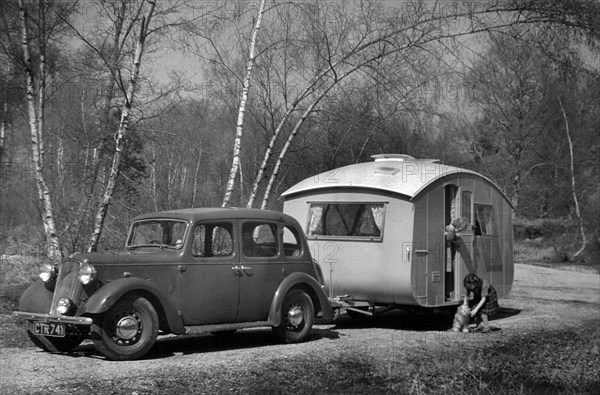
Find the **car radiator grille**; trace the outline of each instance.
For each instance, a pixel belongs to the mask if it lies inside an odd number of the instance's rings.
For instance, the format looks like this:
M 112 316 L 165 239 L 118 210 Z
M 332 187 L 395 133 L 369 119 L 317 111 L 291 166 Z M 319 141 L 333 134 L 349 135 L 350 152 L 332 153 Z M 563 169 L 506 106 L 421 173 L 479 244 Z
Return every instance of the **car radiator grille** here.
M 57 314 L 56 309 L 59 298 L 64 297 L 69 298 L 73 303 L 77 304 L 82 290 L 82 285 L 78 279 L 78 273 L 81 266 L 80 262 L 73 260 L 65 260 L 60 263 L 54 293 L 50 314 L 54 315 Z

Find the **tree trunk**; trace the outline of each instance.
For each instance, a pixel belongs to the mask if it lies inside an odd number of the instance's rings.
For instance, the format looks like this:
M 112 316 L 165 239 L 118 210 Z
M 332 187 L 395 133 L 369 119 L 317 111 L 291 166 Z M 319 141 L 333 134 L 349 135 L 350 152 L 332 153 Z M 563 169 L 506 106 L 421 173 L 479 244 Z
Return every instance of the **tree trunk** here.
M 263 160 L 252 187 L 252 190 L 247 203 L 247 208 L 252 208 L 258 192 L 258 189 L 266 171 L 270 157 L 271 157 L 275 144 L 282 129 L 289 117 L 296 108 L 300 100 L 296 100 L 288 110 L 284 116 L 280 121 L 271 138 L 264 155 Z
M 97 250 L 98 242 L 102 232 L 105 219 L 115 188 L 124 148 L 124 142 L 128 129 L 128 123 L 134 99 L 136 85 L 139 73 L 144 46 L 148 33 L 148 27 L 151 20 L 155 5 L 155 1 L 148 1 L 150 6 L 146 14 L 141 20 L 140 31 L 134 54 L 133 67 L 130 77 L 129 84 L 125 97 L 125 101 L 122 107 L 120 122 L 115 138 L 115 152 L 108 179 L 102 199 L 98 207 L 94 225 L 93 232 L 88 248 L 88 252 L 93 252 Z
M 40 59 L 40 90 L 36 96 L 35 89 L 35 79 L 30 52 L 27 22 L 27 15 L 24 6 L 23 1 L 19 0 L 20 18 L 22 33 L 22 47 L 25 65 L 26 81 L 26 91 L 31 138 L 32 152 L 32 156 L 35 178 L 42 215 L 46 239 L 46 251 L 47 255 L 50 260 L 59 260 L 61 257 L 61 248 L 54 220 L 52 200 L 51 194 L 45 179 L 43 168 L 43 117 L 45 97 L 45 66 L 44 46 L 40 48 L 41 52 Z
M 242 95 L 239 108 L 237 122 L 233 153 L 232 165 L 226 187 L 226 191 L 222 203 L 222 207 L 228 206 L 232 196 L 238 171 L 240 164 L 241 142 L 243 134 L 243 125 L 245 113 L 245 109 L 249 90 L 251 76 L 255 61 L 255 51 L 257 36 L 261 23 L 264 11 L 266 0 L 261 0 L 256 21 L 252 31 L 250 44 L 249 57 L 246 69 L 246 75 L 243 82 Z
M 202 152 L 199 148 L 198 151 L 198 158 L 194 177 L 192 194 L 191 201 L 191 208 L 196 207 L 196 203 L 197 187 L 199 174 L 201 166 Z
M 290 134 L 278 158 L 266 188 L 261 206 L 261 209 L 266 209 L 270 196 L 271 191 L 278 174 L 281 165 L 295 137 L 299 131 L 303 123 L 313 110 L 316 105 L 328 94 L 331 89 L 337 85 L 338 79 L 326 89 L 308 106 Z M 353 71 L 351 71 L 342 76 L 340 79 L 345 77 Z
M 569 123 L 561 100 L 559 99 L 561 110 L 565 123 L 565 129 L 569 147 L 570 166 L 571 184 L 571 190 L 575 206 L 575 212 L 580 234 L 582 239 L 582 244 L 579 250 L 574 253 L 573 258 L 576 258 L 583 253 L 587 246 L 588 242 L 581 214 L 581 212 L 577 195 L 576 180 L 575 175 L 574 160 L 573 145 L 570 133 Z
M 3 107 L 3 112 L 4 114 L 2 118 L 2 122 L 0 126 L 0 160 L 1 162 L 4 156 L 5 144 L 5 135 L 7 124 L 7 104 L 8 103 L 4 102 Z
M 111 126 L 111 104 L 115 96 L 116 82 L 119 78 L 118 71 L 124 41 L 134 26 L 124 26 L 125 16 L 128 10 L 128 5 L 126 1 L 122 0 L 113 20 L 114 28 L 114 37 L 111 44 L 110 53 L 107 57 L 107 66 L 109 74 L 105 84 L 102 88 L 104 102 L 99 106 L 101 110 L 97 118 L 98 140 L 95 145 L 91 162 L 85 168 L 85 175 L 82 185 L 83 194 L 71 221 L 67 227 L 73 241 L 73 249 L 77 247 L 83 224 L 87 217 L 94 197 L 96 193 L 96 185 L 104 185 L 105 173 L 101 161 L 107 138 L 106 132 Z M 82 93 L 81 109 L 82 113 L 82 122 L 85 129 L 84 94 Z M 87 46 L 92 46 L 72 25 L 71 27 Z
M 158 211 L 157 190 L 156 164 L 156 151 L 154 141 L 152 144 L 152 155 L 151 176 L 152 192 L 152 196 L 154 207 L 154 211 Z

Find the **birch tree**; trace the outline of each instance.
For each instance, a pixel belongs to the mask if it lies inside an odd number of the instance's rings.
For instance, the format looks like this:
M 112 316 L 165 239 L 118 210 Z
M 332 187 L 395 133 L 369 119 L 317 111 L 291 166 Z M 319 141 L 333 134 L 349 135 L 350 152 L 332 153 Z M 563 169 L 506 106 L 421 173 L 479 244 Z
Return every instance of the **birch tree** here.
M 102 233 L 105 218 L 115 189 L 116 183 L 120 168 L 125 142 L 125 138 L 128 132 L 130 118 L 135 96 L 136 86 L 137 85 L 144 48 L 149 31 L 149 27 L 155 8 L 155 0 L 147 0 L 148 8 L 145 14 L 140 21 L 139 31 L 133 57 L 133 67 L 130 73 L 129 82 L 121 112 L 121 116 L 118 128 L 114 138 L 115 140 L 115 149 L 112 164 L 102 199 L 98 207 L 95 219 L 92 236 L 88 248 L 88 252 L 96 251 L 100 237 Z
M 83 125 L 84 133 L 79 133 L 72 137 L 86 150 L 84 174 L 74 205 L 75 209 L 68 213 L 69 219 L 63 231 L 71 237 L 73 250 L 89 248 L 89 240 L 80 241 L 96 221 L 97 213 L 93 209 L 105 199 L 110 172 L 113 166 L 121 122 L 124 104 L 128 103 L 128 90 L 131 84 L 126 75 L 133 75 L 136 42 L 140 20 L 145 19 L 144 14 L 151 3 L 153 10 L 152 18 L 153 26 L 146 34 L 154 39 L 144 43 L 144 58 L 158 49 L 158 41 L 171 48 L 179 30 L 184 25 L 203 18 L 204 13 L 190 13 L 188 8 L 197 4 L 194 0 L 181 0 L 161 2 L 149 2 L 144 0 L 90 0 L 85 14 L 64 21 L 70 28 L 71 33 L 82 45 L 74 62 L 80 73 L 76 80 L 86 86 L 81 101 L 82 119 L 87 111 L 89 125 Z M 143 76 L 136 81 L 135 93 L 144 90 L 136 98 L 137 105 L 128 111 L 127 131 L 132 131 L 136 125 L 175 105 L 179 99 L 176 94 L 184 82 L 174 73 L 169 73 L 169 82 L 160 83 Z M 119 148 L 120 163 L 129 165 L 132 152 Z M 132 180 L 120 176 L 114 189 L 126 184 L 132 184 Z M 77 23 L 92 15 L 88 25 Z M 125 140 L 138 135 L 125 132 Z M 136 169 L 130 169 L 134 174 Z
M 379 10 L 376 3 L 365 2 L 356 10 L 339 9 L 334 11 L 320 9 L 318 5 L 306 8 L 304 25 L 309 27 L 309 41 L 315 44 L 313 64 L 316 69 L 312 71 L 313 77 L 308 80 L 291 103 L 280 120 L 265 151 L 264 157 L 252 187 L 252 192 L 246 206 L 253 207 L 260 184 L 264 178 L 274 148 L 283 128 L 302 103 L 308 100 L 307 109 L 296 123 L 274 165 L 274 171 L 270 177 L 261 206 L 265 209 L 274 182 L 281 164 L 290 146 L 305 120 L 330 90 L 347 78 L 360 71 L 366 69 L 388 57 L 399 55 L 398 60 L 405 64 L 407 56 L 402 54 L 445 39 L 451 39 L 467 34 L 473 34 L 486 30 L 487 26 L 453 31 L 451 22 L 446 15 L 429 14 L 427 10 L 415 7 L 416 14 L 407 17 L 401 13 L 407 10 L 402 8 Z M 467 18 L 473 15 L 465 12 L 455 12 L 455 18 Z M 341 26 L 332 29 L 330 21 L 334 21 Z M 389 18 L 395 13 L 397 18 Z
M 244 121 L 246 110 L 246 104 L 248 97 L 252 73 L 256 59 L 256 43 L 262 20 L 265 9 L 266 0 L 261 0 L 255 22 L 251 34 L 248 59 L 246 67 L 246 71 L 242 87 L 242 91 L 238 113 L 235 138 L 232 159 L 232 163 L 230 172 L 226 187 L 226 190 L 223 198 L 222 207 L 225 207 L 229 205 L 235 186 L 235 182 L 240 166 L 240 154 L 242 146 L 242 141 Z
M 98 25 L 95 32 L 99 37 L 88 38 L 86 33 L 81 31 L 68 20 L 63 20 L 69 25 L 74 36 L 80 40 L 91 53 L 97 55 L 99 63 L 98 68 L 106 70 L 100 73 L 96 72 L 89 81 L 99 81 L 100 87 L 99 101 L 95 105 L 94 121 L 95 125 L 95 136 L 91 138 L 92 154 L 85 169 L 86 174 L 81 187 L 82 193 L 75 212 L 65 230 L 71 237 L 74 250 L 79 241 L 84 223 L 94 202 L 100 182 L 99 178 L 101 174 L 103 165 L 102 161 L 110 133 L 115 133 L 111 130 L 116 112 L 114 102 L 121 90 L 126 97 L 126 90 L 121 77 L 121 71 L 122 61 L 129 53 L 127 46 L 135 26 L 143 11 L 144 2 L 139 3 L 122 1 L 99 2 L 99 25 L 111 20 L 111 25 L 105 28 Z
M 574 253 L 573 258 L 579 257 L 587 247 L 588 241 L 583 223 L 579 201 L 576 180 L 576 175 L 574 161 L 574 149 L 569 124 L 568 118 L 561 100 L 559 98 L 559 103 L 562 116 L 564 120 L 565 132 L 567 138 L 569 150 L 569 160 L 571 187 L 571 191 L 575 208 L 575 213 L 580 235 L 582 240 L 581 247 Z
M 60 25 L 50 14 L 50 12 L 63 12 L 68 15 L 73 9 L 69 7 L 55 10 L 52 5 L 44 0 L 40 0 L 37 14 L 35 38 L 31 38 L 30 29 L 31 20 L 27 7 L 23 0 L 18 0 L 19 16 L 21 27 L 21 41 L 26 92 L 28 118 L 31 140 L 31 150 L 35 180 L 46 240 L 46 255 L 51 260 L 59 260 L 62 256 L 61 244 L 58 235 L 54 212 L 54 206 L 51 192 L 47 182 L 44 167 L 45 148 L 44 143 L 46 102 L 47 98 L 47 85 L 48 73 L 46 59 L 49 42 L 57 32 Z M 33 42 L 37 43 L 37 72 L 35 68 L 31 48 Z
M 253 207 L 263 182 L 278 162 L 272 158 L 285 146 L 290 132 L 303 112 L 329 83 L 340 79 L 336 78 L 358 65 L 353 74 L 362 74 L 388 57 L 394 56 L 405 65 L 420 56 L 426 59 L 435 46 L 447 49 L 449 43 L 465 36 L 496 30 L 523 23 L 581 23 L 583 29 L 591 25 L 575 10 L 569 14 L 575 18 L 569 21 L 554 11 L 570 8 L 554 1 L 544 5 L 533 2 L 515 0 L 503 2 L 482 2 L 466 5 L 447 6 L 446 2 L 416 1 L 383 4 L 374 1 L 336 3 L 335 7 L 315 1 L 279 4 L 277 9 L 293 10 L 295 27 L 288 29 L 289 20 L 281 17 L 285 12 L 266 16 L 265 26 L 261 31 L 261 51 L 252 78 L 256 79 L 265 97 L 260 99 L 265 108 L 259 107 L 255 118 L 265 130 L 264 153 L 255 173 L 245 172 L 246 179 L 254 178 L 246 207 Z M 232 54 L 217 49 L 219 43 L 211 36 L 208 46 L 217 53 L 210 63 L 221 65 L 228 77 L 237 76 L 235 61 L 226 58 Z M 238 174 L 230 171 L 225 200 L 230 199 L 236 184 L 232 177 Z M 241 162 L 234 149 L 232 170 Z M 411 86 L 411 76 L 407 76 L 403 84 Z M 230 82 L 223 78 L 219 85 L 229 86 Z M 241 138 L 236 138 L 236 147 L 242 148 Z M 294 53 L 294 63 L 289 61 L 289 53 Z M 279 55 L 280 64 L 271 61 Z M 448 60 L 440 57 L 436 61 L 442 63 Z M 270 117 L 271 124 L 260 117 Z M 293 63 L 296 68 L 290 75 Z M 248 146 L 257 145 L 253 140 Z M 362 75 L 357 80 L 368 78 Z M 253 158 L 245 158 L 248 163 Z

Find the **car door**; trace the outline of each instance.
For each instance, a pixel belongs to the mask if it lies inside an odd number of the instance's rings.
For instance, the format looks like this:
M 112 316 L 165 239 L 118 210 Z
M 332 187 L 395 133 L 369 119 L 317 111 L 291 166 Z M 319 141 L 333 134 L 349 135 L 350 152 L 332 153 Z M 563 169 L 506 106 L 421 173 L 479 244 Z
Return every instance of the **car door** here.
M 278 223 L 269 221 L 251 220 L 245 220 L 240 223 L 241 241 L 239 268 L 241 274 L 240 283 L 240 300 L 237 321 L 241 322 L 252 321 L 262 321 L 267 319 L 273 296 L 284 276 L 279 234 L 281 228 Z
M 213 324 L 235 322 L 238 308 L 240 279 L 242 275 L 237 268 L 237 258 L 235 242 L 236 221 L 219 221 L 203 221 L 195 224 L 192 231 L 191 256 L 182 269 L 182 288 L 181 292 L 182 308 L 182 314 L 185 325 Z

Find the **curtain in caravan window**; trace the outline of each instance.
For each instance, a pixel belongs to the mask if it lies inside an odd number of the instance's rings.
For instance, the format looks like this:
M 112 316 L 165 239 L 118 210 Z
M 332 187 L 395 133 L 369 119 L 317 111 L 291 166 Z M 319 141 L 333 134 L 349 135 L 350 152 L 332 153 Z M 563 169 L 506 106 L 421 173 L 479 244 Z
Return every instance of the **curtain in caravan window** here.
M 322 223 L 323 205 L 311 205 L 309 213 L 309 221 L 307 235 L 323 235 Z
M 307 235 L 312 236 L 357 237 L 372 238 L 381 238 L 384 214 L 384 208 L 383 203 L 324 203 L 320 204 L 311 204 L 309 212 L 309 217 Z
M 479 204 L 475 204 L 475 213 L 476 217 L 475 224 L 475 235 L 494 235 L 494 221 L 495 223 L 493 207 L 491 205 Z
M 381 205 L 371 205 L 371 212 L 373 220 L 378 229 L 381 231 L 383 225 L 384 211 L 383 204 L 379 204 Z
M 461 196 L 461 217 L 465 218 L 468 221 L 469 225 L 468 230 L 470 231 L 471 229 L 470 224 L 471 226 L 473 220 L 472 217 L 472 211 L 471 207 L 472 197 L 472 192 L 470 191 L 462 191 Z

